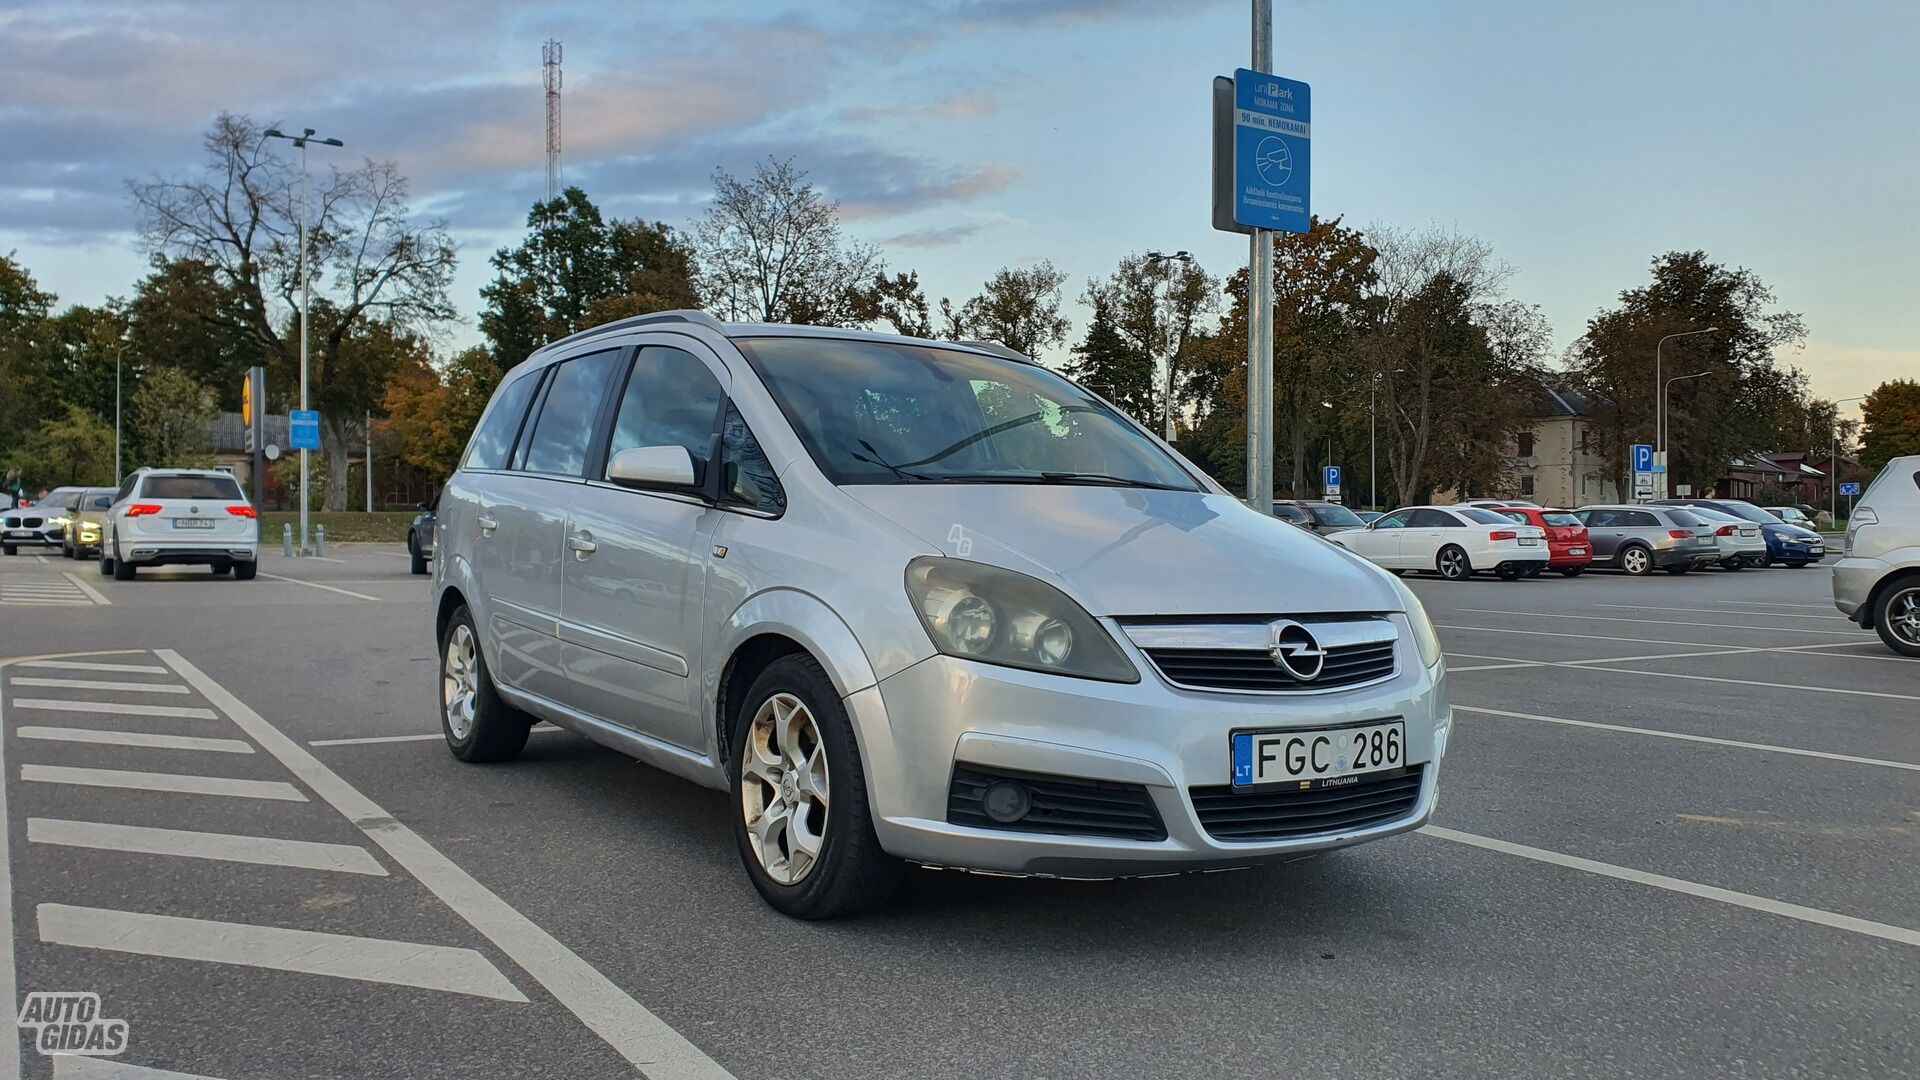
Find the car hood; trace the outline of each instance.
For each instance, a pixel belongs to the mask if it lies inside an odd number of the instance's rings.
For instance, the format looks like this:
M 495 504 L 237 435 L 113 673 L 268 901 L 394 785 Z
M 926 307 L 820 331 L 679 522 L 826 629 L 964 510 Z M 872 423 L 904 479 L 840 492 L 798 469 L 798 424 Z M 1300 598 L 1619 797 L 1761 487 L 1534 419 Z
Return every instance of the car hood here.
M 1229 496 L 1199 492 L 1065 485 L 979 484 L 856 485 L 843 491 L 941 552 L 1054 581 L 1098 615 L 1285 614 L 1403 610 L 1400 597 L 1385 573 L 1307 531 L 1257 513 Z
M 1761 524 L 1763 530 L 1776 536 L 1813 540 L 1822 540 L 1821 534 L 1815 531 L 1787 523 Z

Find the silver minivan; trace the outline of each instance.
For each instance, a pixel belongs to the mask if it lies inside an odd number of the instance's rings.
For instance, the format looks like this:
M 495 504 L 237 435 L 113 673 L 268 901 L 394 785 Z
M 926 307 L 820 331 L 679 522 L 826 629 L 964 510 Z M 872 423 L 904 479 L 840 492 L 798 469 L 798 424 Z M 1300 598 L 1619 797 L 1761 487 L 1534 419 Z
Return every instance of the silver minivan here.
M 1875 629 L 1888 647 L 1905 656 L 1920 657 L 1920 454 L 1892 459 L 1874 479 L 1848 519 L 1847 553 L 1833 567 L 1832 596 L 1837 609 L 1863 627 Z
M 1387 572 L 1244 505 L 1111 404 L 997 344 L 937 342 L 836 329 L 722 323 L 695 311 L 625 319 L 548 345 L 505 376 L 436 506 L 433 571 L 444 735 L 455 756 L 474 763 L 515 757 L 538 718 L 725 793 L 741 856 L 756 889 L 777 910 L 809 919 L 856 912 L 884 901 L 907 863 L 1009 874 L 1102 878 L 1273 863 L 1412 830 L 1430 818 L 1451 720 L 1439 644 L 1418 600 Z

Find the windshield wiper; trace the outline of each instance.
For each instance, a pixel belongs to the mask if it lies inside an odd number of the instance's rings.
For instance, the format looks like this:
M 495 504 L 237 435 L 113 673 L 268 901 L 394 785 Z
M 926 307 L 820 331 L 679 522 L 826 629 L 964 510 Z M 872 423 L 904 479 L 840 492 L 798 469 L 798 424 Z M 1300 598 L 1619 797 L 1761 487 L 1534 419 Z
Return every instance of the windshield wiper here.
M 938 483 L 984 484 L 996 483 L 1037 485 L 1076 484 L 1091 486 L 1109 486 L 1163 490 L 1187 491 L 1192 489 L 1168 484 L 1098 473 L 1055 471 L 1044 471 L 1037 473 L 965 473 L 916 475 L 915 479 Z

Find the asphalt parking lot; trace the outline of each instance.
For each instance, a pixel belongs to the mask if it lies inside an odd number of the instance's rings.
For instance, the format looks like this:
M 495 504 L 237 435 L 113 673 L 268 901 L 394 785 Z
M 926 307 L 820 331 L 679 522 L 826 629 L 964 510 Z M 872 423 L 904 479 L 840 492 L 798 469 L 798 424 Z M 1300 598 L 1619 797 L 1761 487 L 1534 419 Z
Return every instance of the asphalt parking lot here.
M 0 889 L 10 906 L 7 991 L 93 991 L 130 1029 L 121 1063 L 198 1078 L 428 1076 L 876 1077 L 1023 1076 L 1915 1076 L 1920 1064 L 1920 662 L 1897 657 L 1832 611 L 1822 567 L 1634 579 L 1603 573 L 1512 582 L 1407 579 L 1427 604 L 1447 650 L 1456 722 L 1432 829 L 1280 868 L 1142 881 L 1082 883 L 917 872 L 891 910 L 855 921 L 803 925 L 766 909 L 742 875 L 721 798 L 562 732 L 539 729 L 515 764 L 461 766 L 438 743 L 428 586 L 397 548 L 339 547 L 328 562 L 266 555 L 259 580 L 243 583 L 182 569 L 118 583 L 53 556 L 0 560 L 0 758 L 7 844 Z M 22 1076 L 152 1077 L 47 1059 L 21 1043 Z

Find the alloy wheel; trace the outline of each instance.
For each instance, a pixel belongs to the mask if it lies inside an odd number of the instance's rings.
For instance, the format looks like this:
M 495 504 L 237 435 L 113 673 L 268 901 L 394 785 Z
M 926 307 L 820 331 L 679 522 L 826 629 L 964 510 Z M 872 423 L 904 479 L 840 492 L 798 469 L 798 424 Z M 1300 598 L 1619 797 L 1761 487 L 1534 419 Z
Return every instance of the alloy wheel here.
M 1623 556 L 1623 566 L 1629 574 L 1640 575 L 1647 573 L 1651 565 L 1649 554 L 1638 547 L 1627 550 Z
M 1909 587 L 1894 594 L 1888 601 L 1885 618 L 1887 627 L 1899 639 L 1916 648 L 1920 648 L 1920 587 Z
M 455 626 L 447 646 L 443 674 L 443 706 L 449 730 L 456 740 L 465 740 L 473 730 L 478 692 L 478 663 L 475 639 L 470 628 L 463 623 Z
M 1449 547 L 1441 552 L 1439 558 L 1439 569 L 1442 576 L 1449 579 L 1457 579 L 1466 575 L 1466 558 L 1464 553 L 1458 549 Z
M 741 801 L 749 845 L 763 871 L 779 885 L 796 885 L 812 871 L 822 853 L 828 816 L 829 786 L 826 752 L 813 714 L 799 698 L 786 692 L 770 696 L 756 712 L 741 751 Z

